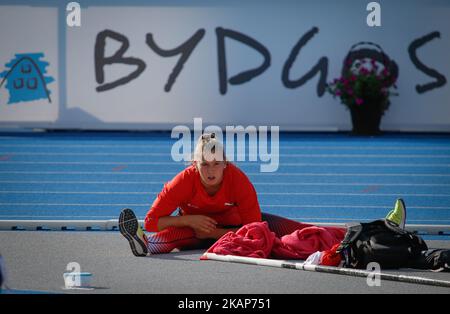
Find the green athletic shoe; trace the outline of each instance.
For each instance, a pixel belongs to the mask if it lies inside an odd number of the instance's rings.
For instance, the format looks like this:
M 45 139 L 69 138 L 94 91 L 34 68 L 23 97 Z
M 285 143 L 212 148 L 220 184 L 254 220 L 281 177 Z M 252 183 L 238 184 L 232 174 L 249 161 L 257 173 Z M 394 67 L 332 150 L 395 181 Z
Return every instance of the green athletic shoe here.
M 405 227 L 406 217 L 406 207 L 404 201 L 401 199 L 397 199 L 393 210 L 390 211 L 385 218 L 385 219 L 390 221 L 394 223 L 402 229 L 406 228 Z

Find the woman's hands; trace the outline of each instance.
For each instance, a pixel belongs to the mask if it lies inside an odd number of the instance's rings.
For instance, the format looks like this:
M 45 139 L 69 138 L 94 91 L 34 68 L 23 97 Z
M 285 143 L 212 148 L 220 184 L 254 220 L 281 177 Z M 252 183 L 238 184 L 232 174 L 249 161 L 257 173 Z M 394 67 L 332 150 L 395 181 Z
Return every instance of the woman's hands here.
M 216 230 L 217 222 L 213 219 L 203 215 L 187 215 L 183 217 L 185 225 L 193 229 L 196 234 L 196 238 L 203 239 L 214 237 L 212 233 Z
M 216 230 L 209 232 L 205 232 L 198 230 L 194 229 L 196 239 L 217 239 Z
M 218 239 L 226 233 L 230 231 L 236 232 L 238 228 L 225 229 L 217 227 L 217 222 L 213 219 L 207 216 L 201 215 L 185 215 L 181 216 L 167 216 L 159 218 L 158 227 L 160 231 L 166 228 L 171 226 L 178 227 L 189 227 L 193 229 L 195 233 L 195 236 L 199 239 Z

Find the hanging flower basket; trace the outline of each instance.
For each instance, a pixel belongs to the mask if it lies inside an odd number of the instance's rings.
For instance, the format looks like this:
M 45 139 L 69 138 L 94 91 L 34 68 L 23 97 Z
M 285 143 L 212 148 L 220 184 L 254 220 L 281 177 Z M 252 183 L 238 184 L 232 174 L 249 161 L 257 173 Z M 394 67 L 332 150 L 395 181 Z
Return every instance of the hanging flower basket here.
M 398 68 L 395 62 L 391 60 L 378 45 L 368 42 L 360 42 L 352 47 L 344 60 L 344 64 L 341 77 L 334 79 L 331 83 L 327 84 L 327 91 L 335 97 L 339 97 L 341 101 L 349 110 L 351 114 L 351 120 L 353 125 L 352 132 L 358 135 L 376 135 L 380 134 L 380 125 L 381 119 L 385 111 L 389 108 L 390 103 L 389 96 L 398 94 L 392 91 L 397 88 L 395 84 L 398 76 Z M 355 49 L 363 45 L 370 46 L 370 48 L 365 48 Z

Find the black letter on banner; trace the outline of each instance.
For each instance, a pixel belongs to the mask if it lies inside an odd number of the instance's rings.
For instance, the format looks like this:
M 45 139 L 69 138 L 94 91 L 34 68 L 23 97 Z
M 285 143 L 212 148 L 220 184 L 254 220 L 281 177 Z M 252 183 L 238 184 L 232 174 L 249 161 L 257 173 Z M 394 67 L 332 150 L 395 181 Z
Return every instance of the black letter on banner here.
M 156 52 L 159 55 L 163 57 L 171 57 L 181 53 L 181 56 L 169 77 L 169 78 L 164 88 L 166 92 L 170 91 L 172 86 L 175 82 L 177 77 L 181 71 L 185 62 L 186 62 L 197 45 L 203 37 L 205 33 L 205 29 L 199 29 L 194 35 L 181 45 L 175 49 L 169 50 L 164 50 L 157 46 L 155 42 L 151 33 L 146 34 L 146 42 L 150 48 Z
M 146 64 L 140 59 L 129 57 L 123 57 L 123 55 L 129 47 L 129 41 L 125 36 L 110 30 L 105 30 L 97 34 L 95 46 L 95 70 L 96 80 L 98 84 L 104 84 L 104 66 L 118 63 L 132 65 L 137 65 L 137 69 L 127 76 L 121 78 L 113 82 L 102 85 L 95 88 L 98 92 L 110 90 L 118 86 L 123 85 L 138 77 L 146 68 Z M 122 43 L 121 47 L 110 57 L 105 57 L 104 53 L 105 53 L 106 38 L 108 37 L 116 40 Z
M 219 82 L 219 88 L 222 95 L 226 94 L 227 90 L 227 84 L 236 85 L 242 84 L 261 74 L 270 66 L 271 60 L 270 53 L 267 48 L 255 40 L 241 33 L 231 30 L 218 27 L 216 31 L 218 47 L 218 60 Z M 225 51 L 225 37 L 232 38 L 253 48 L 262 54 L 264 58 L 263 64 L 257 68 L 239 73 L 228 80 L 227 75 L 227 71 Z
M 325 92 L 327 75 L 328 69 L 328 58 L 322 57 L 319 61 L 311 70 L 298 80 L 294 81 L 290 80 L 289 77 L 290 70 L 298 55 L 302 47 L 319 31 L 317 27 L 314 27 L 304 35 L 293 48 L 283 68 L 282 75 L 282 81 L 285 87 L 293 89 L 303 85 L 317 74 L 317 72 L 320 72 L 320 76 L 319 81 L 317 87 L 317 92 L 318 96 L 322 96 Z
M 436 31 L 417 39 L 412 42 L 408 48 L 409 55 L 412 62 L 416 67 L 418 69 L 429 76 L 437 79 L 434 82 L 423 85 L 416 85 L 416 91 L 420 94 L 424 93 L 435 88 L 441 87 L 446 84 L 446 77 L 435 70 L 428 67 L 423 64 L 418 58 L 416 54 L 416 50 L 428 42 L 435 38 L 440 38 L 440 33 Z

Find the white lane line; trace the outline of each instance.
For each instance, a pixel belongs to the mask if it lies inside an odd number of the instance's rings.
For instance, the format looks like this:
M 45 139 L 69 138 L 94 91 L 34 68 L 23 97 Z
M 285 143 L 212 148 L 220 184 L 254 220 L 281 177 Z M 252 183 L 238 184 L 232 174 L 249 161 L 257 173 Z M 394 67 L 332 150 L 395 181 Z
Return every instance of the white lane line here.
M 366 176 L 381 177 L 422 177 L 420 176 L 427 177 L 449 177 L 450 174 L 432 174 L 424 173 L 426 174 L 414 173 L 280 173 L 274 172 L 276 173 L 247 173 L 248 175 L 261 176 L 310 176 L 314 177 L 327 176 L 333 176 L 356 177 L 362 177 Z
M 1 191 L 0 190 L 0 194 L 77 194 L 98 195 L 104 195 L 102 194 L 109 195 L 143 195 L 156 194 L 160 192 L 160 191 L 137 192 L 133 192 L 111 191 L 104 191 L 100 192 L 92 191 L 3 191 L 5 190 Z
M 257 195 L 270 195 L 275 196 L 279 195 L 294 196 L 358 196 L 362 197 L 369 196 L 389 196 L 396 197 L 400 196 L 405 197 L 450 197 L 450 194 L 428 194 L 406 193 L 344 193 L 338 192 L 334 193 L 304 192 L 258 192 Z M 130 192 L 116 191 L 21 191 L 13 190 L 9 191 L 5 190 L 1 190 L 0 194 L 61 194 L 68 195 L 72 194 L 93 195 L 145 195 L 156 194 L 161 191 Z
M 16 140 L 18 140 L 22 139 L 20 137 L 8 136 L 0 136 L 0 140 L 6 140 L 4 139 L 8 140 L 11 139 Z
M 72 220 L 72 218 L 75 220 L 83 218 L 93 218 L 112 219 L 116 218 L 118 217 L 104 216 L 86 216 L 82 215 L 78 216 L 53 216 L 31 215 L 0 215 L 0 217 L 18 217 L 22 218 L 27 217 L 34 219 L 39 218 L 48 218 L 52 219 L 65 218 L 65 220 Z
M 38 147 L 55 148 L 153 148 L 158 147 L 171 148 L 172 144 L 144 144 L 140 145 L 132 144 L 125 144 L 121 143 L 113 144 L 95 144 L 88 143 L 84 144 L 0 144 L 0 147 L 27 147 L 34 148 Z
M 93 206 L 97 207 L 106 206 L 127 206 L 132 207 L 130 206 L 139 207 L 149 207 L 150 209 L 151 204 L 146 204 L 148 203 L 142 204 L 143 203 L 136 204 L 128 203 L 124 204 L 112 203 L 93 204 L 89 203 L 66 203 L 68 204 L 62 203 L 0 203 L 0 206 Z
M 109 171 L 100 171 L 102 172 L 92 171 L 0 171 L 0 174 L 41 174 L 39 175 L 46 174 L 84 174 L 82 175 L 89 174 L 97 175 L 100 174 L 129 174 L 150 175 L 175 175 L 178 173 L 174 171 L 172 172 L 139 172 Z
M 169 156 L 170 158 L 171 154 L 169 153 L 113 153 L 115 152 L 107 153 L 84 153 L 72 152 L 66 153 L 50 152 L 52 153 L 44 152 L 0 152 L 0 155 L 4 155 L 25 156 Z M 434 155 L 430 155 L 430 157 L 432 156 Z
M 38 164 L 61 165 L 116 165 L 124 165 L 122 164 L 131 165 L 172 165 L 183 166 L 178 162 L 173 161 L 171 162 L 134 162 L 116 161 L 108 162 L 104 161 L 100 162 L 86 161 L 57 161 L 0 161 L 0 164 Z
M 285 195 L 290 196 L 288 195 L 307 196 L 388 196 L 419 197 L 450 197 L 450 194 L 435 194 L 401 193 L 342 193 L 338 192 L 334 193 L 316 193 L 304 192 L 306 193 L 300 192 L 258 192 L 257 195 Z
M 295 185 L 302 186 L 360 186 L 364 187 L 369 186 L 375 187 L 392 186 L 410 186 L 414 187 L 419 186 L 427 187 L 425 186 L 436 187 L 445 187 L 450 186 L 450 184 L 420 183 L 384 183 L 376 182 L 360 183 L 362 182 L 354 183 L 319 183 L 297 182 L 291 182 L 293 183 L 285 182 L 278 183 L 270 182 L 254 182 L 253 185 L 257 185 L 280 186 L 297 186 Z M 56 184 L 59 181 L 55 181 Z
M 279 173 L 255 173 L 247 172 L 248 176 L 266 176 L 303 177 L 363 177 L 449 177 L 450 174 L 434 173 L 359 173 L 361 172 L 355 173 L 300 173 L 302 172 L 296 173 L 281 172 Z
M 142 184 L 142 185 L 146 184 L 151 185 L 161 185 L 165 183 L 161 181 L 56 181 L 58 180 L 52 181 L 44 181 L 46 180 L 38 181 L 32 181 L 10 180 L 0 180 L 0 183 L 15 184 L 100 184 L 98 185 L 107 184 L 112 184 L 131 185 L 138 184 L 138 185 Z
M 135 192 L 122 192 L 106 191 L 102 192 L 90 191 L 79 191 L 81 192 L 75 191 L 0 191 L 0 194 L 109 194 L 114 195 L 112 194 L 125 195 L 143 195 L 156 194 L 162 191 Z
M 310 205 L 296 204 L 292 205 L 284 204 L 271 204 L 261 205 L 260 203 L 260 207 L 283 208 L 294 208 L 298 209 L 307 208 L 334 208 L 332 209 L 341 208 L 363 208 L 376 209 L 391 208 L 393 204 L 383 205 Z M 433 209 L 446 210 L 450 210 L 450 207 L 436 206 L 406 206 L 410 209 Z
M 294 208 L 300 210 L 304 208 L 316 208 L 314 209 L 329 208 L 336 209 L 340 208 L 373 209 L 377 209 L 392 208 L 392 203 L 385 205 L 313 205 L 295 204 L 291 205 L 283 204 L 260 204 L 261 208 L 267 207 L 274 208 Z M 112 203 L 101 203 L 97 204 L 89 203 L 0 203 L 0 206 L 73 206 L 77 207 L 82 206 L 91 206 L 95 207 L 108 206 L 143 207 L 151 208 L 151 203 L 128 203 L 124 204 Z M 431 210 L 435 209 L 442 210 L 450 210 L 450 207 L 432 206 L 408 206 L 408 209 L 427 209 Z
M 326 221 L 330 220 L 343 221 L 371 221 L 374 219 L 367 219 L 349 218 L 335 217 L 333 218 L 329 217 L 323 218 L 315 217 L 309 218 L 311 217 L 287 217 L 287 219 L 302 221 L 312 220 L 317 221 Z M 450 219 L 432 219 L 434 220 L 428 219 L 408 219 L 408 223 L 415 222 L 450 222 Z
M 438 163 L 433 164 L 429 163 L 422 164 L 416 163 L 286 163 L 280 163 L 280 167 L 311 167 L 315 166 L 324 167 L 406 167 L 410 168 L 423 167 L 443 167 L 445 168 L 450 167 L 450 164 Z M 165 165 L 181 167 L 182 165 L 178 162 L 173 161 L 171 162 L 137 162 L 115 161 L 104 161 L 100 162 L 86 161 L 69 161 L 65 162 L 47 161 L 0 161 L 0 164 L 31 164 L 60 165 Z M 265 162 L 256 161 L 254 162 L 233 162 L 238 165 L 255 166 L 259 166 L 262 164 L 268 164 Z
M 425 150 L 450 150 L 450 144 L 442 146 L 441 145 L 435 146 L 394 146 L 374 146 L 376 145 L 367 146 L 367 143 L 361 142 L 355 142 L 353 146 L 338 146 L 334 145 L 326 146 L 315 146 L 315 142 L 311 142 L 312 145 L 295 145 L 285 144 L 281 140 L 280 144 L 280 148 L 285 149 L 301 149 L 310 150 L 315 149 L 336 150 L 340 149 L 351 150 Z M 160 144 L 125 144 L 121 143 L 113 144 L 92 144 L 88 142 L 85 144 L 5 144 L 0 143 L 0 147 L 46 147 L 55 148 L 59 147 L 80 148 L 135 148 L 139 149 L 146 148 L 156 148 L 158 147 L 170 149 L 174 143 Z M 245 145 L 252 149 L 257 148 L 257 145 Z M 301 142 L 304 144 L 308 142 Z M 195 143 L 191 143 L 193 146 Z
M 54 219 L 59 219 L 61 218 L 67 220 L 88 219 L 96 218 L 99 219 L 118 219 L 114 216 L 98 216 L 94 215 L 86 216 L 82 215 L 78 216 L 55 216 L 33 215 L 0 215 L 0 218 L 10 217 L 17 218 L 29 218 L 35 220 L 39 218 Z M 312 217 L 286 217 L 287 219 L 306 222 L 311 221 L 371 221 L 371 219 L 345 218 L 346 217 L 328 217 L 324 218 Z M 408 222 L 450 222 L 450 220 L 446 219 L 436 219 L 432 220 L 428 219 L 408 219 Z
M 311 176 L 315 177 L 328 176 L 338 176 L 365 177 L 363 176 L 386 177 L 450 177 L 450 174 L 431 174 L 409 173 L 285 173 L 273 172 L 275 173 L 245 172 L 250 176 Z M 110 171 L 0 171 L 0 174 L 65 174 L 63 175 L 72 174 L 95 175 L 168 175 L 176 175 L 178 172 L 144 172 Z
M 371 182 L 363 183 L 359 182 L 355 183 L 328 183 L 306 182 L 252 182 L 253 185 L 276 186 L 358 186 L 365 187 L 369 186 L 373 187 L 394 186 L 407 186 L 416 187 L 420 186 L 425 187 L 450 187 L 450 184 L 426 183 L 393 183 Z M 48 181 L 44 180 L 40 181 L 20 180 L 0 180 L 0 183 L 11 184 L 86 184 L 101 185 L 105 184 L 132 185 L 161 185 L 166 182 L 161 181 L 64 181 L 52 180 Z
M 434 145 L 426 146 L 410 146 L 406 145 L 402 146 L 389 146 L 379 145 L 381 146 L 373 145 L 369 145 L 365 142 L 355 142 L 353 146 L 348 146 L 331 145 L 327 146 L 321 145 L 296 145 L 284 144 L 281 140 L 280 144 L 280 148 L 291 149 L 297 149 L 312 150 L 316 149 L 327 150 L 337 150 L 341 149 L 346 150 L 355 150 L 359 151 L 370 150 L 377 150 L 375 151 L 384 150 L 390 150 L 388 151 L 397 150 L 401 151 L 404 150 L 414 150 L 412 151 L 421 150 L 419 151 L 428 150 L 450 150 L 450 142 L 446 145 L 440 145 L 432 146 Z M 256 144 L 255 146 L 250 146 L 251 148 L 255 148 Z M 316 141 L 311 144 L 317 143 Z M 400 142 L 399 145 L 403 145 Z M 270 145 L 270 142 L 267 144 Z
M 450 155 L 422 154 L 271 154 L 271 156 L 276 156 L 280 157 L 293 158 L 303 157 L 308 158 L 381 158 L 422 158 L 429 159 L 450 158 Z M 134 157 L 139 156 L 162 156 L 171 157 L 171 153 L 117 153 L 113 152 L 109 153 L 86 153 L 70 152 L 66 153 L 50 152 L 0 152 L 0 155 L 29 156 L 130 156 Z M 236 158 L 244 158 L 248 155 L 235 154 Z

